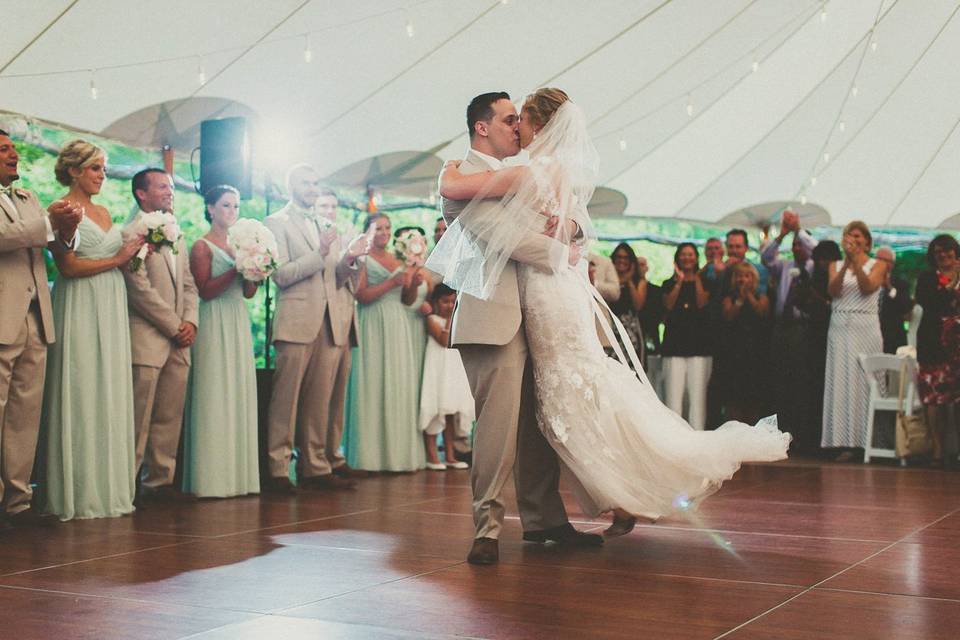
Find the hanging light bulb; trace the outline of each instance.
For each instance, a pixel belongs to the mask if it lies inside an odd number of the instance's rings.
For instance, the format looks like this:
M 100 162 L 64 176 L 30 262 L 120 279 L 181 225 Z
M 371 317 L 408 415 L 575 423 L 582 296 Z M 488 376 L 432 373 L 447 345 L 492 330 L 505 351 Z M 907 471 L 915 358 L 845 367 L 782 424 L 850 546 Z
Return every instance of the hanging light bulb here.
M 828 152 L 824 152 L 823 155 L 823 160 L 824 164 L 825 164 L 829 163 L 830 159 L 830 153 Z
M 801 195 L 800 200 L 801 205 L 805 206 L 807 203 L 807 197 L 804 193 L 804 195 Z
M 839 123 L 838 127 L 840 132 L 844 132 L 846 128 L 846 123 L 842 119 Z
M 690 97 L 689 96 L 687 101 L 686 108 L 686 112 L 689 117 L 692 117 L 694 112 L 694 107 L 692 103 L 692 101 Z
M 409 38 L 413 38 L 415 34 L 415 29 L 412 21 L 408 18 L 406 25 L 406 33 Z
M 817 184 L 817 180 L 818 180 L 817 176 L 812 176 L 810 179 L 810 184 L 811 186 L 815 186 Z
M 303 54 L 304 62 L 309 64 L 312 60 L 313 56 L 310 43 L 310 37 L 308 33 L 305 37 L 305 44 Z
M 203 86 L 206 82 L 206 76 L 202 58 L 198 60 L 197 77 L 198 83 Z
M 758 59 L 754 58 L 754 59 L 751 66 L 753 72 L 755 73 L 758 71 L 760 64 Z
M 857 96 L 859 92 L 859 88 L 855 85 L 851 88 L 851 93 L 853 97 Z
M 505 5 L 509 4 L 509 0 L 501 0 L 501 4 L 504 5 Z
M 95 70 L 91 70 L 90 75 L 89 87 L 90 91 L 90 95 L 92 100 L 98 100 L 98 90 L 95 81 Z
M 876 52 L 878 47 L 878 43 L 876 39 L 873 39 L 870 44 L 871 51 Z
M 619 147 L 620 151 L 626 151 L 627 147 L 627 143 L 626 139 L 621 137 L 619 141 Z
M 828 15 L 827 12 L 827 2 L 824 2 L 821 8 L 820 17 L 820 22 L 824 24 L 827 20 Z

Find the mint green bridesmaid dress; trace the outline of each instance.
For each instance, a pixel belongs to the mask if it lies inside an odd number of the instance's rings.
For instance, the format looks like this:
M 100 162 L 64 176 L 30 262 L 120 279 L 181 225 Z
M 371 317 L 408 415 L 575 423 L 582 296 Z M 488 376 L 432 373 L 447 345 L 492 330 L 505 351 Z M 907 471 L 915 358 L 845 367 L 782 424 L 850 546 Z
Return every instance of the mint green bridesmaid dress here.
M 56 342 L 49 347 L 42 424 L 46 438 L 47 510 L 62 520 L 120 516 L 134 511 L 135 470 L 134 416 L 130 336 L 126 290 L 123 277 L 117 268 L 88 277 L 72 278 L 58 277 L 51 292 Z M 79 225 L 80 237 L 75 256 L 84 259 L 102 259 L 114 256 L 122 245 L 120 228 L 115 224 L 107 232 L 85 216 Z
M 198 333 L 192 349 L 192 366 L 185 411 L 183 478 L 183 491 L 202 497 L 228 497 L 259 492 L 256 374 L 250 319 L 243 295 L 242 280 L 239 274 L 228 288 L 213 300 L 200 300 Z M 212 250 L 211 277 L 217 277 L 234 267 L 234 259 L 219 247 L 201 238 Z
M 401 302 L 401 288 L 396 287 L 372 303 L 358 305 L 359 329 L 359 347 L 354 349 L 351 373 L 347 393 L 344 447 L 348 464 L 354 468 L 375 471 L 414 471 L 425 467 L 425 452 L 419 428 L 419 399 L 423 351 L 415 351 L 414 344 L 421 340 L 412 332 L 411 309 Z M 391 273 L 374 259 L 367 257 L 366 264 L 368 285 L 376 285 L 393 276 L 400 267 Z

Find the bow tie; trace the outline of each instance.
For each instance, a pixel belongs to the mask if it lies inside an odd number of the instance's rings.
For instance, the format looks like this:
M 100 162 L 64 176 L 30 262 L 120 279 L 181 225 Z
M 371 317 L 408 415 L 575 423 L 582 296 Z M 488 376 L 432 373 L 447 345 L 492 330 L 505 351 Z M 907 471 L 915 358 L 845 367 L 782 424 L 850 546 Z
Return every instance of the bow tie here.
M 13 197 L 13 184 L 6 186 L 0 185 L 0 193 L 5 194 L 12 199 Z

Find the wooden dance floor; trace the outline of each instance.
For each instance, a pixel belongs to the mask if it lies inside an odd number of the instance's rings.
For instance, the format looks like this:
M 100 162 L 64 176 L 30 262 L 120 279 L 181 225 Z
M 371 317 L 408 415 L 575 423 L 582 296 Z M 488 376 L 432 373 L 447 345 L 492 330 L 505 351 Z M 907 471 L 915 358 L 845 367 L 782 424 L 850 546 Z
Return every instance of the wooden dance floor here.
M 960 473 L 891 467 L 788 462 L 748 467 L 697 513 L 642 527 L 595 550 L 569 550 L 522 544 L 516 514 L 509 516 L 497 567 L 474 567 L 464 562 L 472 534 L 468 472 L 432 472 L 365 479 L 356 492 L 305 492 L 290 498 L 270 496 L 151 506 L 123 519 L 72 522 L 46 529 L 0 532 L 0 637 L 20 640 L 56 638 L 215 639 L 520 638 L 949 639 L 960 637 Z M 584 519 L 570 500 L 571 518 L 583 529 L 601 530 L 607 523 Z

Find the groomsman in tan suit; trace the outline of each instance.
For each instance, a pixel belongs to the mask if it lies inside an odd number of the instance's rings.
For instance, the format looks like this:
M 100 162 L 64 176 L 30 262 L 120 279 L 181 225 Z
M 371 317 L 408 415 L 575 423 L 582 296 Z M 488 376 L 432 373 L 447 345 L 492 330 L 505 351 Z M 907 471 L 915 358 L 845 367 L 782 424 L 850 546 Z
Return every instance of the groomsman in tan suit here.
M 67 248 L 73 248 L 77 240 L 76 230 L 83 211 L 63 201 L 52 203 L 47 217 L 33 193 L 11 186 L 19 179 L 17 151 L 8 134 L 0 129 L 0 529 L 20 525 L 40 524 L 47 521 L 31 509 L 32 492 L 30 478 L 36 452 L 45 374 L 47 345 L 54 342 L 54 329 L 43 249 L 51 242 L 63 242 Z
M 568 262 L 569 248 L 551 237 L 537 234 L 522 242 L 506 265 L 491 299 L 485 301 L 461 293 L 452 319 L 451 344 L 460 351 L 476 403 L 477 418 L 471 479 L 476 537 L 467 559 L 471 564 L 492 564 L 498 562 L 498 539 L 502 529 L 505 509 L 501 491 L 513 471 L 524 541 L 544 543 L 549 541 L 576 546 L 598 546 L 603 537 L 576 531 L 569 522 L 558 490 L 560 470 L 558 458 L 538 429 L 535 414 L 535 394 L 521 310 L 516 262 L 531 264 L 552 273 Z M 504 159 L 519 153 L 518 114 L 507 93 L 500 92 L 477 95 L 466 109 L 471 148 L 458 169 L 465 174 L 497 170 Z M 442 211 L 449 224 L 456 220 L 469 202 L 442 199 Z M 473 209 L 470 219 L 460 218 L 461 224 L 469 230 L 471 220 L 481 218 L 485 210 L 499 206 L 499 198 L 490 200 Z
M 298 425 L 300 485 L 320 489 L 352 488 L 351 471 L 339 451 L 343 430 L 345 393 L 351 364 L 350 349 L 358 345 L 354 298 L 359 276 L 358 257 L 369 251 L 369 242 L 365 235 L 358 236 L 344 251 L 335 227 L 337 198 L 333 192 L 320 186 L 320 175 L 309 165 L 297 165 L 288 172 L 287 186 L 291 201 L 264 221 L 277 239 L 280 267 L 272 276 L 279 289 L 278 309 L 272 336 L 276 352 L 276 365 L 268 417 L 269 490 L 289 493 L 296 489 L 287 476 Z
M 127 291 L 130 317 L 135 415 L 136 465 L 144 499 L 174 499 L 179 496 L 173 485 L 190 362 L 190 347 L 195 339 L 198 322 L 198 293 L 188 265 L 188 254 L 181 238 L 176 255 L 168 246 L 149 255 L 137 271 L 123 270 Z M 170 176 L 160 169 L 145 169 L 132 178 L 132 191 L 139 208 L 125 229 L 125 235 L 131 233 L 131 227 L 143 212 L 173 211 L 173 185 Z

